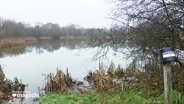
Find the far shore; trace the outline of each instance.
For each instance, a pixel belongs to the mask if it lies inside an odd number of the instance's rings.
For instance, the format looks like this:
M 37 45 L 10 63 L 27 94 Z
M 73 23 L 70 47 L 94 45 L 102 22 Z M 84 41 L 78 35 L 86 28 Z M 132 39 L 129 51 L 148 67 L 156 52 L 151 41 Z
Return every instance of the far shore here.
M 34 37 L 4 37 L 6 38 L 1 38 L 0 41 L 0 49 L 5 49 L 15 47 L 23 46 L 27 44 L 32 44 L 37 42 L 37 39 Z
M 0 39 L 0 49 L 5 49 L 17 47 L 24 46 L 28 44 L 33 44 L 39 41 L 40 40 L 49 40 L 54 39 L 53 37 L 49 36 L 43 36 L 36 38 L 38 37 L 26 36 L 24 37 L 4 37 Z M 61 36 L 59 37 L 58 38 L 58 39 L 63 40 L 74 40 L 72 39 L 77 40 L 86 40 L 91 38 L 87 36 L 76 36 L 78 37 L 74 36 Z

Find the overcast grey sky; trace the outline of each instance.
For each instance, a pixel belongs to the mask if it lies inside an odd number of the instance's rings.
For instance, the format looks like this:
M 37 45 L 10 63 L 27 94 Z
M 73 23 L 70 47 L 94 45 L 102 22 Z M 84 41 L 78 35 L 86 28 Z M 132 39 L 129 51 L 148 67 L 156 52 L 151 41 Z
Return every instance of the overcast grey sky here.
M 42 23 L 44 24 L 49 22 L 53 23 L 57 23 L 61 26 L 63 26 L 71 24 L 75 24 L 79 25 L 83 27 L 97 27 L 95 28 L 109 27 L 111 23 L 110 16 L 109 16 L 112 6 L 110 2 L 110 0 L 0 0 L 0 16 L 4 19 L 12 19 L 19 22 L 30 23 L 28 24 L 34 25 L 37 23 Z

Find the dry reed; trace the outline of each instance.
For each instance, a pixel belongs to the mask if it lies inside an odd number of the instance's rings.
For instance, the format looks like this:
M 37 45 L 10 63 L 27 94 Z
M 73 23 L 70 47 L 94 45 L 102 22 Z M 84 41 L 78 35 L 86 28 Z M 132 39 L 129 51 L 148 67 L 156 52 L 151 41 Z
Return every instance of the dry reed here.
M 45 91 L 48 92 L 56 91 L 57 92 L 64 92 L 68 90 L 69 89 L 71 89 L 74 84 L 74 82 L 70 75 L 68 71 L 68 69 L 66 69 L 66 74 L 64 74 L 62 70 L 57 69 L 57 71 L 55 75 L 52 73 L 48 74 L 46 78 L 47 80 L 45 87 Z

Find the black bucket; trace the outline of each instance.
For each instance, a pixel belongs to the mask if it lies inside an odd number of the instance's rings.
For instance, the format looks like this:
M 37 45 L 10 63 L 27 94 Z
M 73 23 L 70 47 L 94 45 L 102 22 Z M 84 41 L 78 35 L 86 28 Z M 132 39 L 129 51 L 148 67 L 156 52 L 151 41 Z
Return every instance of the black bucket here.
M 174 61 L 178 61 L 177 60 L 174 49 L 169 47 L 168 48 L 164 48 L 159 50 L 160 52 L 160 63 L 166 63 Z

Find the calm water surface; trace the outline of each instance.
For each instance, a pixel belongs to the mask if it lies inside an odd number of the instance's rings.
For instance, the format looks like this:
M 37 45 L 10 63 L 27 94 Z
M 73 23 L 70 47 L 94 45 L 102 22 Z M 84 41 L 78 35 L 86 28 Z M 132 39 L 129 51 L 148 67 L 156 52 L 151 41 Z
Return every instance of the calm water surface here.
M 16 77 L 23 80 L 21 81 L 29 86 L 24 90 L 28 91 L 37 92 L 39 87 L 44 88 L 45 78 L 42 74 L 44 74 L 55 73 L 57 69 L 61 69 L 65 72 L 67 67 L 69 70 L 69 72 L 72 78 L 76 79 L 81 80 L 85 77 L 90 70 L 96 70 L 98 69 L 99 61 L 92 60 L 98 50 L 98 47 L 89 47 L 80 42 L 84 46 L 78 45 L 75 44 L 77 43 L 71 44 L 71 42 L 67 43 L 69 44 L 58 41 L 52 41 L 48 42 L 42 42 L 41 43 L 26 47 L 25 48 L 20 50 L 16 50 L 14 53 L 9 51 L 10 52 L 2 52 L 1 54 L 0 63 L 3 68 L 7 79 L 11 79 L 12 80 Z M 116 65 L 120 64 L 124 67 L 126 67 L 126 64 L 130 62 L 130 60 L 127 60 L 122 58 L 123 56 L 111 50 L 110 50 L 106 56 L 109 57 L 103 59 L 105 65 L 109 65 L 112 61 Z

